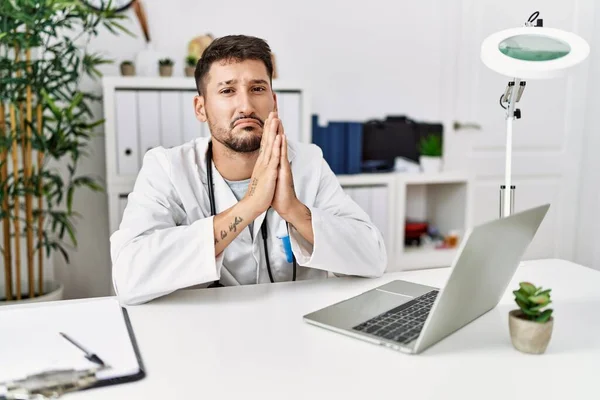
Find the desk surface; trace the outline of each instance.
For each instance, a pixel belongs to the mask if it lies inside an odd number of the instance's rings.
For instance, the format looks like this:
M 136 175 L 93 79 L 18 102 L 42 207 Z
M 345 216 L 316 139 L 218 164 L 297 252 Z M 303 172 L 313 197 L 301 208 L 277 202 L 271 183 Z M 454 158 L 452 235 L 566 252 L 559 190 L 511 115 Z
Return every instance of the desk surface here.
M 598 398 L 600 391 L 598 376 L 600 369 L 600 272 L 561 260 L 541 260 L 522 264 L 499 306 L 419 355 L 408 355 L 332 332 L 303 322 L 302 315 L 395 279 L 400 279 L 435 286 L 443 286 L 449 272 L 448 268 L 387 274 L 380 279 L 338 278 L 323 280 L 182 291 L 147 304 L 128 308 L 148 376 L 143 381 L 68 395 L 69 399 L 233 398 L 243 394 L 245 398 L 278 399 L 341 398 L 385 398 L 434 399 L 477 398 L 496 399 L 517 398 Z M 524 279 L 552 289 L 555 324 L 552 339 L 545 355 L 538 356 L 521 354 L 511 346 L 508 329 L 508 311 L 515 308 L 511 291 Z

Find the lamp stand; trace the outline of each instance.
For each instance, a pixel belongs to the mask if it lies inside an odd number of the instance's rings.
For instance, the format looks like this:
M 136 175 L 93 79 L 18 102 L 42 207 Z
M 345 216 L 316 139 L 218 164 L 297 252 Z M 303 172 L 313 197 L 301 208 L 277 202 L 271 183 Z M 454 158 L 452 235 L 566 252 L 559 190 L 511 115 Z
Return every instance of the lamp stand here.
M 505 180 L 504 184 L 500 186 L 500 217 L 506 217 L 514 213 L 515 185 L 511 185 L 512 165 L 512 152 L 513 124 L 514 120 L 521 118 L 521 111 L 514 106 L 520 99 L 524 90 L 526 82 L 516 78 L 513 81 L 509 82 L 504 93 L 500 99 L 501 106 L 506 109 L 506 142 L 505 165 Z M 506 102 L 507 106 L 503 106 Z

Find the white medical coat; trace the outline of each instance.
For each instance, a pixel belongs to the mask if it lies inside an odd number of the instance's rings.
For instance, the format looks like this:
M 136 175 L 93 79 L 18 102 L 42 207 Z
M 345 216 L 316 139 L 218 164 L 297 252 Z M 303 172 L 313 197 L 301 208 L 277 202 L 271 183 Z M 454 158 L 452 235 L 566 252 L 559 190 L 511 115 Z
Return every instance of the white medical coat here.
M 183 288 L 206 286 L 219 278 L 224 286 L 270 282 L 267 271 L 260 227 L 266 216 L 268 226 L 268 255 L 275 282 L 292 280 L 292 264 L 287 262 L 281 242 L 277 235 L 287 231 L 285 221 L 271 208 L 254 221 L 252 238 L 247 226 L 217 258 L 215 254 L 213 222 L 210 210 L 206 170 L 206 152 L 210 138 L 200 138 L 169 149 L 158 147 L 147 152 L 125 209 L 119 229 L 111 235 L 111 249 L 113 285 L 122 304 L 140 304 Z M 320 147 L 289 141 L 288 152 L 297 198 L 311 210 L 314 245 L 307 242 L 290 224 L 289 231 L 293 252 L 297 261 L 297 280 L 328 277 L 328 273 L 369 277 L 381 276 L 387 264 L 386 251 L 382 235 L 367 215 L 342 189 L 336 177 L 324 159 Z M 238 200 L 213 164 L 213 184 L 217 214 L 233 206 Z

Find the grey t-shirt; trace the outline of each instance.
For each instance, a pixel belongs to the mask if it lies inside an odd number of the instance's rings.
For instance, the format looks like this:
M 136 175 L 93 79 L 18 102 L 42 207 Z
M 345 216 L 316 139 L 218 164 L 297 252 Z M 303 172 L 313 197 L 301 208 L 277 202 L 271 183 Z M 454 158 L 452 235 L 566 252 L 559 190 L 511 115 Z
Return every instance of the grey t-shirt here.
M 250 181 L 250 177 L 249 179 L 238 181 L 231 181 L 224 179 L 234 194 L 234 195 L 239 202 L 245 195 L 247 191 Z M 250 235 L 253 240 L 253 221 L 249 225 Z

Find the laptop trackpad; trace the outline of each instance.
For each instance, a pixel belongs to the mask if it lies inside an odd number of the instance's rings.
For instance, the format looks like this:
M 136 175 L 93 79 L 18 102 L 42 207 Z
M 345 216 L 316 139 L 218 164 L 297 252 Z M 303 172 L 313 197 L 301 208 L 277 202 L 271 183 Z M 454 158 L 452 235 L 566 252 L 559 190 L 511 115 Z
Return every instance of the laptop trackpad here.
M 309 319 L 325 324 L 334 326 L 339 328 L 348 329 L 411 300 L 413 297 L 407 296 L 376 290 L 371 290 L 358 296 L 315 312 L 306 316 Z

